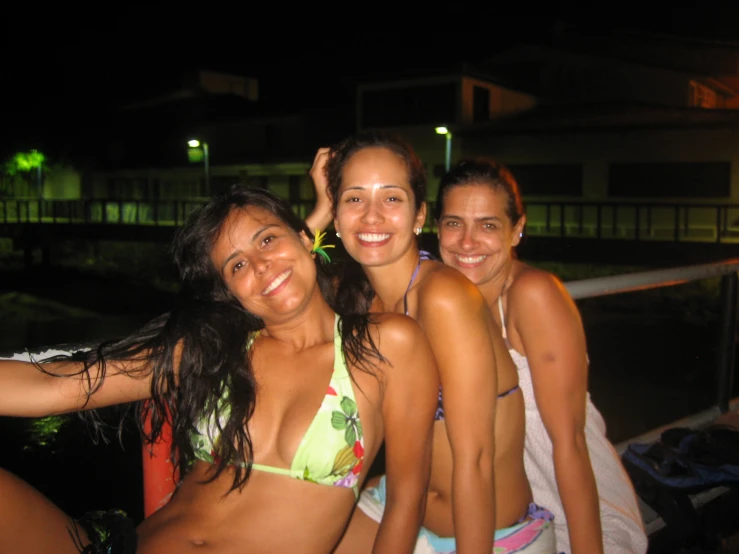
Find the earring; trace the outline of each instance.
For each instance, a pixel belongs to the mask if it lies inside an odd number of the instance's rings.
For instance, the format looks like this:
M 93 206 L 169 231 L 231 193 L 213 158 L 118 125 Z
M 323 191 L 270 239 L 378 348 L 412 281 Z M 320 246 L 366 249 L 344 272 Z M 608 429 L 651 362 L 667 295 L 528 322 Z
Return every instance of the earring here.
M 422 231 L 422 228 L 416 228 L 415 230 L 415 234 L 418 235 L 420 235 Z
M 524 237 L 523 236 L 523 232 L 520 232 L 519 237 L 520 238 Z
M 335 233 L 337 238 L 341 238 L 341 235 L 339 231 L 335 231 L 337 232 Z

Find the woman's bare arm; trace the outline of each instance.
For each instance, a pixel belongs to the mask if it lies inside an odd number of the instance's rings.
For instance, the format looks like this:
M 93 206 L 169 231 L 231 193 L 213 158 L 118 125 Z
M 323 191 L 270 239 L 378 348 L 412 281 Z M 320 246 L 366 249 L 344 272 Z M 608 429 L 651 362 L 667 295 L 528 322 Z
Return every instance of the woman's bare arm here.
M 552 442 L 555 474 L 559 492 L 567 519 L 571 545 L 573 554 L 603 552 L 602 536 L 597 488 L 585 438 L 586 399 L 588 371 L 585 336 L 578 310 L 561 283 L 551 274 L 535 270 L 528 270 L 520 274 L 508 294 L 509 320 L 521 338 L 531 370 L 534 393 L 542 420 Z
M 386 458 L 387 500 L 384 513 L 374 544 L 373 554 L 390 553 L 413 553 L 419 530 L 423 520 L 430 472 L 433 425 L 439 383 L 435 361 L 426 337 L 417 323 L 410 318 L 396 314 L 377 315 L 380 324 L 379 348 L 390 363 L 384 375 L 383 415 Z
M 305 222 L 309 229 L 313 232 L 317 230 L 324 230 L 330 225 L 333 215 L 333 210 L 331 201 L 328 195 L 327 189 L 328 183 L 325 170 L 330 154 L 330 148 L 324 147 L 318 150 L 314 159 L 313 165 L 310 171 L 310 175 L 313 180 L 316 198 L 316 203 L 312 212 L 306 217 Z
M 91 409 L 150 398 L 151 375 L 146 363 L 137 361 L 111 361 L 106 364 L 106 374 L 101 384 L 101 370 L 99 365 L 94 365 L 85 373 L 82 362 L 61 361 L 38 364 L 14 360 L 1 360 L 0 365 L 0 414 L 9 416 L 36 417 Z M 91 389 L 97 389 L 90 395 Z
M 477 288 L 460 273 L 447 268 L 432 275 L 422 292 L 423 297 L 419 302 L 419 321 L 429 340 L 439 369 L 444 404 L 445 422 L 453 456 L 452 491 L 452 505 L 457 551 L 461 554 L 488 554 L 492 552 L 495 528 L 495 499 L 494 476 L 495 442 L 494 438 L 497 388 L 497 371 L 491 329 L 493 324 L 487 305 Z

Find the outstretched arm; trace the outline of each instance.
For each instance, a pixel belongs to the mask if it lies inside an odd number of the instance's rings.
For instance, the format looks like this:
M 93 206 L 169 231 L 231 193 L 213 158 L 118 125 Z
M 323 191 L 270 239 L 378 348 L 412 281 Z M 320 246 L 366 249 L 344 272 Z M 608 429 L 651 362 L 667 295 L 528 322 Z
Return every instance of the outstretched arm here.
M 316 199 L 316 203 L 312 212 L 308 216 L 305 221 L 306 224 L 313 233 L 316 229 L 325 230 L 331 222 L 333 213 L 332 204 L 327 191 L 328 183 L 325 170 L 330 154 L 330 148 L 324 147 L 318 150 L 311 169 L 310 174 L 314 184 Z
M 520 275 L 508 295 L 509 320 L 520 337 L 531 369 L 533 387 L 537 405 L 544 425 L 552 442 L 555 476 L 559 492 L 567 519 L 571 545 L 573 554 L 603 552 L 602 535 L 596 482 L 590 461 L 585 435 L 587 380 L 588 369 L 585 336 L 578 310 L 561 283 L 552 275 L 537 271 L 527 271 Z
M 387 500 L 384 513 L 373 548 L 373 554 L 390 553 L 413 553 L 424 515 L 430 470 L 433 424 L 439 383 L 434 359 L 426 337 L 416 322 L 405 316 L 393 315 L 383 317 L 379 347 L 390 363 L 384 378 L 383 414 L 386 457 Z
M 461 554 L 489 554 L 493 549 L 495 526 L 495 499 L 494 474 L 495 442 L 494 438 L 497 388 L 497 372 L 492 335 L 493 323 L 485 301 L 476 287 L 459 273 L 444 272 L 425 287 L 423 301 L 419 303 L 419 320 L 429 340 L 438 366 L 443 394 L 445 422 L 453 457 L 452 486 L 452 507 L 457 551 Z
M 37 364 L 16 360 L 1 360 L 0 365 L 0 414 L 9 416 L 36 417 L 97 408 L 110 405 L 135 401 L 150 397 L 151 376 L 145 363 L 136 361 L 108 361 L 104 380 L 100 382 L 102 373 L 99 365 L 95 365 L 85 372 L 82 362 L 62 361 Z M 97 387 L 93 395 L 88 393 Z

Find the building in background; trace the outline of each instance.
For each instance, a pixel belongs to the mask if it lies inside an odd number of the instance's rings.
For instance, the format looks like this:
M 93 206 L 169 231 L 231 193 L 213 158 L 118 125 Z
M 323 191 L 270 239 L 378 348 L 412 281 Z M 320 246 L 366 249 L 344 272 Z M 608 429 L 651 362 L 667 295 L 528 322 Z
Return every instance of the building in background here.
M 237 181 L 271 189 L 296 203 L 309 203 L 314 194 L 307 174 L 317 147 L 331 144 L 356 130 L 372 127 L 396 130 L 414 144 L 429 174 L 429 200 L 433 201 L 446 164 L 466 156 L 488 156 L 512 168 L 530 205 L 574 201 L 645 204 L 658 202 L 727 205 L 739 202 L 739 44 L 624 33 L 602 38 L 562 34 L 548 46 L 515 46 L 474 66 L 465 63 L 448 71 L 369 80 L 358 83 L 355 104 L 306 109 L 297 103 L 270 104 L 259 97 L 259 83 L 249 78 L 203 71 L 190 76 L 179 89 L 123 107 L 113 125 L 114 132 L 97 146 L 97 165 L 75 174 L 69 167 L 44 174 L 44 198 L 118 198 L 124 200 L 167 200 L 204 198 Z M 189 162 L 186 141 L 195 138 L 209 145 L 208 172 L 201 161 Z M 723 215 L 731 226 L 739 226 L 739 211 L 732 208 Z M 544 218 L 535 209 L 528 211 L 532 230 Z M 709 209 L 701 218 L 716 220 Z M 436 133 L 442 125 L 450 132 Z M 666 213 L 655 218 L 675 218 Z

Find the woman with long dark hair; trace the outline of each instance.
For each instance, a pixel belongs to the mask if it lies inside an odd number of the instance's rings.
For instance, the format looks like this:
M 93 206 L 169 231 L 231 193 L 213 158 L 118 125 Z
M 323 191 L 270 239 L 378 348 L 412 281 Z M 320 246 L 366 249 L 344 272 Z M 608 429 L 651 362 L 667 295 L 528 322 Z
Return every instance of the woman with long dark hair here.
M 370 130 L 349 138 L 330 149 L 319 150 L 312 173 L 320 200 L 309 220 L 315 225 L 325 225 L 333 217 L 335 230 L 350 257 L 338 289 L 338 297 L 355 302 L 357 312 L 385 312 L 405 314 L 415 319 L 428 337 L 437 365 L 441 384 L 435 418 L 431 477 L 427 495 L 425 519 L 414 552 L 458 552 L 463 554 L 501 552 L 554 553 L 554 537 L 550 513 L 534 504 L 523 466 L 524 419 L 523 402 L 515 368 L 496 325 L 479 290 L 460 273 L 434 260 L 419 248 L 418 239 L 426 220 L 425 175 L 421 162 L 408 144 L 390 133 Z M 367 487 L 336 554 L 370 552 L 383 515 L 391 505 L 386 493 L 390 475 Z
M 137 402 L 139 421 L 152 423 L 145 442 L 156 442 L 165 426 L 172 426 L 172 454 L 182 479 L 171 501 L 137 526 L 119 512 L 93 513 L 72 519 L 27 484 L 0 470 L 0 553 L 210 553 L 328 553 L 334 548 L 349 518 L 360 488 L 383 440 L 386 445 L 388 508 L 373 546 L 376 553 L 412 552 L 422 518 L 429 472 L 431 433 L 438 383 L 433 356 L 423 333 L 413 320 L 404 316 L 359 314 L 335 299 L 330 279 L 320 266 L 321 246 L 284 202 L 264 191 L 237 187 L 193 213 L 176 235 L 172 252 L 182 280 L 176 308 L 125 339 L 102 344 L 93 350 L 39 363 L 0 361 L 0 414 L 32 417 Z

